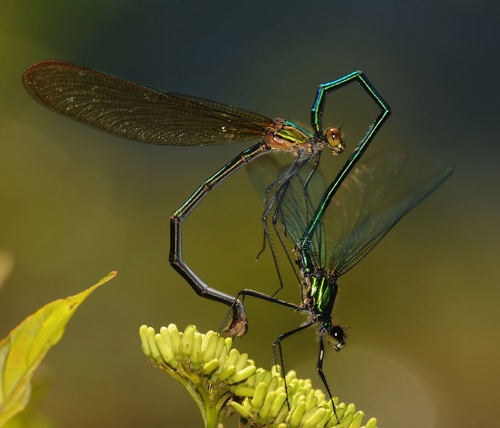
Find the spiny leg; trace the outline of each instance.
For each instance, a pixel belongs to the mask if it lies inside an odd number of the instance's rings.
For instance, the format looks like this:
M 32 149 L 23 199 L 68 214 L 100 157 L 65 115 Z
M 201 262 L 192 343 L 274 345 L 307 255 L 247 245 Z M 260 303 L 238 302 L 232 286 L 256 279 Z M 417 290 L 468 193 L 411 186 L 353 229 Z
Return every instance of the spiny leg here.
M 334 401 L 329 387 L 325 376 L 323 371 L 324 349 L 323 334 L 320 333 L 319 338 L 319 352 L 317 366 L 317 371 L 325 387 L 330 398 L 332 404 L 332 408 L 338 423 L 339 419 L 337 415 Z
M 276 353 L 276 349 L 278 350 L 279 358 L 279 365 L 281 369 L 281 374 L 284 381 L 285 388 L 285 392 L 287 397 L 287 405 L 290 410 L 290 404 L 288 400 L 288 389 L 286 381 L 286 371 L 284 367 L 283 353 L 282 351 L 281 342 L 285 339 L 297 333 L 310 327 L 316 323 L 316 321 L 312 320 L 301 326 L 283 334 L 278 337 L 273 344 L 273 352 L 274 364 L 277 365 L 278 359 Z

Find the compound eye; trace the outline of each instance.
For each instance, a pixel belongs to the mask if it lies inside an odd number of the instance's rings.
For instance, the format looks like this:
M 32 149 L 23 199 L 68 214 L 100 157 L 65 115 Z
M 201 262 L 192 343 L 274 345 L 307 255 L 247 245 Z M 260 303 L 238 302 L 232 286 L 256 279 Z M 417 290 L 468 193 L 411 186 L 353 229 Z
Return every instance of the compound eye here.
M 345 345 L 345 341 L 346 335 L 345 331 L 342 327 L 338 325 L 333 325 L 335 326 L 332 326 L 329 332 L 329 342 L 332 347 L 337 351 L 338 351 Z
M 339 128 L 328 128 L 325 133 L 326 141 L 332 151 L 333 155 L 339 155 L 344 151 L 345 147 L 345 143 L 343 140 L 343 136 Z

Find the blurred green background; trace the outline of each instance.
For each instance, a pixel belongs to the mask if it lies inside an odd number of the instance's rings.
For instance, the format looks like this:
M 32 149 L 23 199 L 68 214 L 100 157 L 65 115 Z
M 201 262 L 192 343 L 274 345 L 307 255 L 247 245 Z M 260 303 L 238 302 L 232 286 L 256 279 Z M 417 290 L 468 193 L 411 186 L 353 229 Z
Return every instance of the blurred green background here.
M 499 96 L 497 81 L 500 7 L 497 2 L 401 1 L 321 2 L 241 2 L 90 0 L 86 2 L 3 0 L 0 17 L 0 214 L 0 275 L 8 275 L 0 292 L 0 332 L 2 336 L 33 311 L 51 300 L 76 293 L 116 268 L 119 277 L 90 297 L 70 323 L 65 338 L 46 358 L 45 374 L 50 386 L 37 405 L 58 427 L 86 427 L 201 426 L 201 419 L 194 404 L 179 384 L 149 367 L 139 348 L 138 329 L 143 322 L 158 328 L 173 321 L 181 328 L 192 322 L 202 331 L 218 328 L 227 308 L 200 298 L 168 265 L 169 216 L 205 178 L 250 144 L 197 148 L 155 147 L 118 139 L 95 131 L 41 108 L 24 91 L 20 77 L 27 66 L 42 59 L 65 59 L 164 90 L 189 94 L 236 105 L 272 117 L 285 117 L 307 124 L 317 85 L 335 79 L 355 69 L 363 69 L 394 111 L 373 145 L 400 144 L 409 155 L 413 182 L 437 165 L 456 164 L 456 173 L 443 187 L 401 222 L 363 262 L 343 278 L 335 316 L 349 326 L 348 346 L 338 354 L 329 351 L 324 367 L 334 393 L 378 419 L 381 427 L 445 427 L 494 425 L 500 376 L 500 316 L 496 264 L 498 257 L 498 163 L 497 128 Z M 185 223 L 184 255 L 191 268 L 209 284 L 232 294 L 245 287 L 271 292 L 278 284 L 268 253 L 256 264 L 255 256 L 261 246 L 260 205 L 244 170 L 239 172 L 211 194 Z M 302 323 L 304 317 L 255 301 L 249 301 L 250 333 L 236 344 L 267 368 L 272 364 L 271 343 L 277 335 Z M 312 377 L 321 388 L 315 372 L 317 346 L 313 330 L 286 342 L 286 361 L 304 377 Z M 351 148 L 373 117 L 357 113 L 357 98 L 346 90 L 331 97 Z M 298 287 L 292 282 L 289 289 L 295 298 Z

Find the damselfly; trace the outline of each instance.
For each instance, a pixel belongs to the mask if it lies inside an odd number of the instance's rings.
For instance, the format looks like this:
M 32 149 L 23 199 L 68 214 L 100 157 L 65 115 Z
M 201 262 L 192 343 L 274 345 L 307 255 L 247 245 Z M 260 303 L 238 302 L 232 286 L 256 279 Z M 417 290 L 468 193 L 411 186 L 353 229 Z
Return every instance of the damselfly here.
M 319 172 L 311 174 L 310 164 L 289 179 L 286 192 L 278 188 L 275 195 L 279 202 L 273 206 L 272 220 L 273 226 L 286 251 L 291 246 L 295 254 L 294 264 L 300 287 L 301 304 L 295 304 L 255 290 L 242 290 L 237 296 L 239 301 L 248 295 L 307 314 L 309 319 L 299 327 L 280 335 L 273 344 L 274 362 L 284 368 L 281 341 L 314 325 L 318 325 L 319 351 L 317 362 L 317 371 L 330 397 L 332 395 L 323 372 L 324 338 L 334 350 L 339 351 L 345 343 L 345 328 L 331 320 L 339 285 L 339 278 L 361 261 L 397 222 L 444 182 L 453 173 L 453 168 L 447 168 L 414 188 L 392 203 L 387 199 L 402 170 L 403 156 L 397 151 L 387 151 L 361 162 L 345 176 L 342 171 L 332 183 L 327 187 Z M 274 159 L 263 158 L 248 167 L 255 187 L 264 201 L 270 197 L 266 191 L 268 185 L 280 172 Z
M 234 322 L 228 331 L 229 335 L 242 335 L 246 330 L 243 307 L 235 303 L 234 297 L 208 286 L 191 270 L 182 257 L 182 222 L 211 190 L 240 168 L 265 153 L 276 151 L 290 152 L 295 158 L 286 171 L 272 183 L 272 193 L 279 191 L 286 193 L 287 184 L 304 165 L 311 163 L 317 164 L 324 147 L 329 148 L 334 155 L 343 151 L 344 145 L 340 129 L 333 127 L 324 128 L 322 118 L 326 96 L 331 92 L 357 81 L 380 109 L 378 116 L 355 148 L 344 169 L 347 173 L 364 151 L 390 113 L 389 107 L 376 91 L 363 73 L 356 71 L 334 81 L 319 86 L 311 113 L 312 132 L 286 119 L 271 119 L 248 111 L 212 101 L 173 93 L 162 92 L 84 67 L 61 61 L 45 61 L 30 66 L 23 75 L 23 81 L 27 90 L 37 101 L 55 111 L 92 127 L 124 138 L 152 144 L 183 146 L 225 144 L 254 140 L 260 141 L 242 152 L 204 182 L 182 206 L 171 216 L 171 229 L 170 264 L 183 276 L 198 295 L 223 303 L 234 308 Z M 272 196 L 267 201 L 263 217 L 265 226 L 267 216 L 277 202 Z

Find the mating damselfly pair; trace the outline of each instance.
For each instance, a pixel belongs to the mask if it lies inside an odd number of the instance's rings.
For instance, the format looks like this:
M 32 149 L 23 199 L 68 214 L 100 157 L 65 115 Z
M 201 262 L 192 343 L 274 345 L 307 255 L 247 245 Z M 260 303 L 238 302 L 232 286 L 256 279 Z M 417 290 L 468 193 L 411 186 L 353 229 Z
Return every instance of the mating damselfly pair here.
M 373 138 L 390 114 L 390 108 L 362 72 L 354 72 L 334 81 L 319 86 L 311 111 L 311 131 L 285 119 L 272 119 L 232 106 L 179 94 L 158 91 L 91 69 L 60 61 L 46 61 L 30 66 L 23 75 L 24 84 L 33 97 L 42 104 L 58 112 L 98 129 L 124 138 L 152 144 L 185 146 L 225 144 L 254 140 L 258 142 L 238 155 L 205 181 L 171 218 L 170 263 L 200 296 L 220 302 L 230 307 L 233 313 L 226 331 L 229 336 L 241 336 L 246 332 L 248 323 L 243 304 L 244 296 L 252 296 L 308 314 L 308 322 L 279 336 L 273 344 L 275 361 L 283 367 L 281 342 L 295 333 L 317 324 L 319 332 L 319 350 L 317 370 L 330 397 L 331 393 L 323 373 L 324 339 L 335 350 L 340 350 L 345 342 L 345 330 L 332 322 L 332 314 L 338 290 L 338 278 L 359 262 L 401 218 L 446 180 L 453 170 L 449 168 L 432 177 L 392 205 L 383 208 L 383 200 L 401 171 L 402 157 L 396 152 L 384 152 L 364 162 L 359 161 Z M 265 237 L 275 258 L 270 236 L 276 236 L 285 250 L 298 279 L 302 301 L 296 304 L 279 299 L 279 291 L 283 286 L 281 277 L 277 293 L 269 295 L 257 290 L 246 289 L 233 296 L 207 285 L 189 267 L 182 257 L 182 223 L 208 193 L 237 170 L 248 163 L 254 185 L 264 201 L 263 223 Z M 325 183 L 317 171 L 320 158 L 325 148 L 335 155 L 344 156 L 345 145 L 340 127 L 323 127 L 323 110 L 328 94 L 354 82 L 358 83 L 379 108 L 379 114 L 331 183 Z M 256 162 L 252 161 L 270 152 L 290 152 L 290 162 L 283 170 L 268 156 Z

